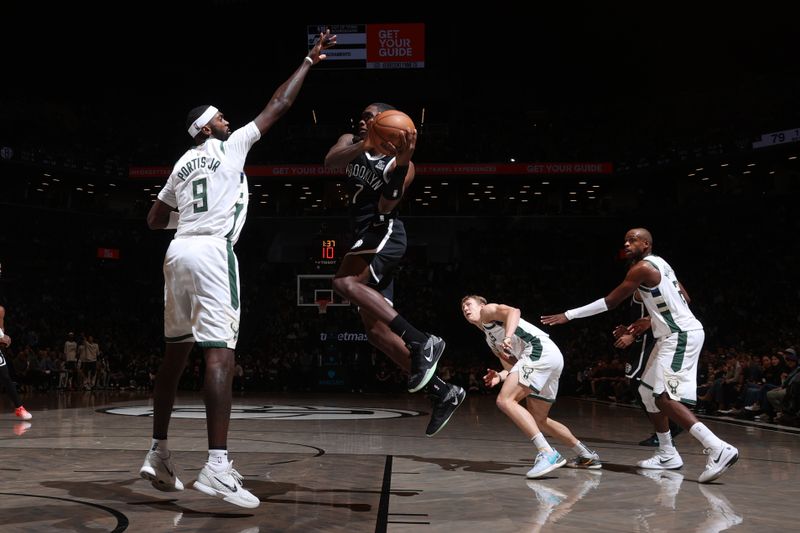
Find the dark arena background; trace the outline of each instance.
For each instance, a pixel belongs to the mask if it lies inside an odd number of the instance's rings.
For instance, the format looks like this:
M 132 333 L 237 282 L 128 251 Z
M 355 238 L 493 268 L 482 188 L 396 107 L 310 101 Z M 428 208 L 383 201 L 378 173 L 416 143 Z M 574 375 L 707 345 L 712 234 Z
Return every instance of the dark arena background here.
M 778 531 L 795 527 L 800 468 L 800 384 L 791 379 L 800 346 L 800 238 L 800 73 L 795 16 L 753 8 L 727 13 L 660 5 L 657 13 L 625 11 L 622 7 L 544 9 L 535 16 L 510 8 L 432 18 L 421 11 L 292 9 L 281 16 L 252 0 L 197 2 L 179 18 L 134 3 L 95 13 L 101 25 L 12 6 L 3 16 L 7 34 L 0 98 L 0 304 L 5 308 L 4 331 L 14 340 L 2 353 L 30 420 L 18 418 L 9 395 L 0 394 L 0 531 L 338 531 L 347 532 L 534 531 Z M 183 124 L 189 108 L 206 103 L 217 106 L 236 129 L 254 118 L 309 51 L 309 35 L 329 25 L 341 40 L 329 59 L 312 67 L 292 108 L 250 151 L 246 166 L 250 195 L 247 221 L 236 248 L 241 278 L 241 314 L 228 448 L 246 487 L 262 501 L 258 509 L 239 508 L 191 489 L 207 449 L 202 390 L 205 367 L 202 350 L 195 348 L 180 381 L 168 442 L 185 491 L 160 493 L 138 475 L 152 432 L 152 388 L 164 351 L 164 255 L 174 231 L 150 231 L 144 219 L 176 160 L 191 146 Z M 352 132 L 364 107 L 384 101 L 407 113 L 418 127 L 417 176 L 399 207 L 409 245 L 395 277 L 394 307 L 410 322 L 448 341 L 437 373 L 468 391 L 465 402 L 435 438 L 424 436 L 431 406 L 424 393 L 408 394 L 404 373 L 368 342 L 357 309 L 332 291 L 331 279 L 351 244 L 345 176 L 324 170 L 322 160 L 341 134 Z M 642 470 L 636 465 L 655 451 L 639 444 L 654 432 L 623 369 L 635 350 L 614 348 L 613 327 L 631 322 L 627 307 L 556 327 L 541 326 L 539 318 L 606 296 L 626 275 L 622 238 L 635 226 L 652 231 L 655 253 L 667 258 L 691 296 L 691 308 L 706 330 L 698 369 L 696 417 L 740 452 L 737 465 L 710 485 L 696 482 L 707 462 L 701 444 L 685 431 L 674 438 L 685 464 L 680 470 Z M 560 468 L 540 479 L 525 479 L 538 450 L 496 406 L 497 389 L 486 389 L 482 376 L 500 364 L 459 309 L 467 293 L 517 307 L 528 321 L 543 328 L 562 350 L 565 364 L 552 414 L 602 458 L 602 470 Z M 98 375 L 88 383 L 65 369 L 64 345 L 71 331 L 79 344 L 94 341 L 99 345 Z M 762 394 L 774 387 L 787 389 L 777 409 Z M 573 455 L 568 446 L 550 439 L 563 455 Z

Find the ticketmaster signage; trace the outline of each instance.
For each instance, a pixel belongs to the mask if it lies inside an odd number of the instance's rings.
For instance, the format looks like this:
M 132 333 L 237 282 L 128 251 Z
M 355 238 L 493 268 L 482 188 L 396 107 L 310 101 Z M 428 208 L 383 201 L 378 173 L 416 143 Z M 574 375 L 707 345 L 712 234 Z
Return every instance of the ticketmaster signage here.
M 336 341 L 337 342 L 368 342 L 367 334 L 362 332 L 348 332 L 330 333 L 322 332 L 320 335 L 320 340 L 324 342 Z

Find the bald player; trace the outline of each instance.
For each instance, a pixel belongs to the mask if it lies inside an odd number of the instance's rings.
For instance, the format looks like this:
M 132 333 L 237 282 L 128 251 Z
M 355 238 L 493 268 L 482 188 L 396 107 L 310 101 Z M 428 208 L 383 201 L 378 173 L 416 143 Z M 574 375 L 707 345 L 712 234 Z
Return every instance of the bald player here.
M 587 305 L 554 315 L 541 316 L 541 322 L 546 325 L 563 324 L 573 319 L 589 317 L 614 308 L 638 291 L 651 319 L 651 327 L 656 343 L 642 375 L 639 392 L 659 439 L 659 446 L 652 458 L 638 462 L 640 468 L 659 469 L 678 469 L 684 464 L 672 443 L 669 427 L 669 418 L 676 422 L 702 443 L 708 457 L 705 470 L 698 478 L 699 483 L 708 483 L 718 478 L 738 460 L 738 449 L 721 440 L 702 423 L 694 415 L 684 404 L 694 405 L 696 401 L 696 367 L 704 340 L 704 329 L 688 307 L 689 297 L 669 264 L 662 258 L 652 254 L 653 239 L 649 231 L 643 228 L 635 228 L 626 232 L 624 244 L 625 256 L 633 263 L 623 282 L 606 296 Z M 639 335 L 641 326 L 635 323 L 629 329 L 632 334 Z

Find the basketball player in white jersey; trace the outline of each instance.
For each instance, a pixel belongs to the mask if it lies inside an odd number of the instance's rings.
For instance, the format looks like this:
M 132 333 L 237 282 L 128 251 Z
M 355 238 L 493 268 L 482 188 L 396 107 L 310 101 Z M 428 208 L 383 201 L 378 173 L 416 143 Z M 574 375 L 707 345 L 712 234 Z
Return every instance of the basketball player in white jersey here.
M 652 235 L 644 227 L 628 230 L 624 241 L 625 255 L 634 262 L 623 282 L 607 296 L 587 305 L 555 315 L 541 316 L 542 323 L 548 325 L 563 324 L 573 319 L 592 316 L 616 307 L 638 290 L 651 319 L 650 323 L 656 343 L 642 375 L 639 392 L 655 429 L 660 444 L 654 456 L 637 464 L 642 468 L 661 469 L 677 469 L 684 464 L 672 443 L 668 422 L 671 418 L 702 443 L 708 457 L 705 470 L 698 478 L 699 483 L 707 483 L 719 477 L 738 460 L 738 449 L 721 440 L 693 415 L 684 403 L 692 405 L 696 402 L 696 367 L 704 340 L 703 326 L 694 316 L 688 306 L 688 297 L 670 265 L 662 258 L 652 254 Z M 643 333 L 641 327 L 632 327 L 630 332 L 636 335 Z
M 626 326 L 621 324 L 614 328 L 612 334 L 615 339 L 614 346 L 622 350 L 636 344 L 635 353 L 629 354 L 629 361 L 625 366 L 625 375 L 637 389 L 641 379 L 641 375 L 646 365 L 655 342 L 650 331 L 650 319 L 640 295 L 637 290 L 630 301 L 630 324 Z M 659 443 L 657 436 L 654 432 L 651 436 L 639 442 L 639 445 L 657 447 Z M 683 431 L 682 427 L 670 419 L 669 423 L 671 436 L 674 442 L 675 437 Z M 635 336 L 629 332 L 630 328 L 637 328 L 643 332 L 639 336 Z M 643 410 L 647 414 L 647 409 L 640 403 Z
M 534 466 L 527 473 L 527 478 L 539 478 L 568 462 L 548 444 L 543 431 L 571 447 L 578 456 L 569 461 L 568 466 L 575 468 L 600 469 L 602 465 L 597 454 L 584 446 L 566 426 L 548 417 L 549 411 L 556 399 L 559 379 L 563 368 L 563 356 L 548 334 L 521 318 L 521 310 L 504 304 L 490 303 L 483 296 L 469 295 L 461 300 L 461 309 L 465 319 L 483 332 L 487 343 L 493 352 L 500 360 L 504 369 L 499 372 L 488 368 L 483 380 L 488 388 L 504 382 L 496 402 L 499 409 L 505 413 L 534 444 L 538 450 Z M 527 409 L 518 404 L 525 397 Z
M 146 218 L 151 229 L 177 229 L 164 260 L 166 354 L 157 375 L 154 393 L 153 441 L 139 474 L 161 491 L 180 491 L 184 486 L 175 474 L 167 444 L 167 433 L 178 382 L 194 342 L 203 348 L 206 364 L 204 388 L 209 448 L 208 460 L 198 475 L 194 489 L 246 508 L 256 508 L 261 501 L 242 486 L 242 477 L 233 467 L 227 456 L 227 438 L 231 407 L 235 349 L 239 330 L 240 308 L 238 262 L 233 250 L 246 218 L 248 202 L 248 187 L 244 169 L 245 159 L 252 146 L 293 105 L 310 67 L 326 57 L 321 52 L 335 44 L 337 38 L 328 31 L 322 34 L 296 71 L 275 92 L 266 106 L 253 121 L 233 132 L 223 114 L 212 106 L 197 107 L 188 114 L 187 129 L 195 144 L 178 161 Z

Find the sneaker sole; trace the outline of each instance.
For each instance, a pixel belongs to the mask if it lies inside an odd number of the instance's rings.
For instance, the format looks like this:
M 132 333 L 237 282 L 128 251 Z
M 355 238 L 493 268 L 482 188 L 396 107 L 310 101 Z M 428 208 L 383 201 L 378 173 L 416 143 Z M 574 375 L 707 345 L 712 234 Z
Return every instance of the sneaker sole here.
M 442 338 L 441 345 L 441 349 L 438 353 L 438 355 L 434 354 L 436 360 L 433 365 L 426 373 L 422 381 L 417 387 L 408 389 L 408 393 L 414 393 L 424 388 L 435 374 L 439 361 L 446 347 L 446 343 Z
M 164 483 L 159 482 L 157 476 L 153 473 L 151 473 L 146 470 L 140 470 L 140 477 L 150 482 L 153 487 L 158 490 L 165 492 L 178 492 L 183 490 L 183 488 L 179 488 L 176 486 L 170 486 Z
M 436 431 L 430 434 L 426 433 L 426 437 L 432 437 L 439 433 L 448 423 L 449 421 L 458 409 L 463 403 L 466 397 L 466 393 L 464 393 L 460 400 L 458 404 L 455 408 L 447 418 L 440 426 Z
M 193 482 L 193 488 L 207 495 L 222 499 L 222 500 L 237 506 L 245 508 L 256 508 L 261 504 L 260 500 L 256 503 L 249 502 L 232 498 L 221 492 L 198 481 Z
M 569 468 L 583 470 L 593 470 L 600 469 L 602 468 L 602 464 L 597 464 L 593 465 L 585 466 L 574 464 L 569 464 L 564 465 Z
M 567 460 L 562 458 L 562 460 L 558 462 L 553 464 L 549 467 L 543 471 L 537 473 L 533 475 L 526 474 L 527 479 L 536 479 L 541 477 L 547 474 L 560 467 L 565 465 Z
M 698 478 L 698 483 L 708 483 L 717 479 L 720 477 L 730 468 L 737 462 L 739 457 L 737 452 L 713 477 L 700 481 Z
M 677 466 L 665 467 L 661 466 L 645 465 L 637 463 L 637 467 L 642 469 L 653 470 L 677 470 L 683 467 L 683 463 Z

